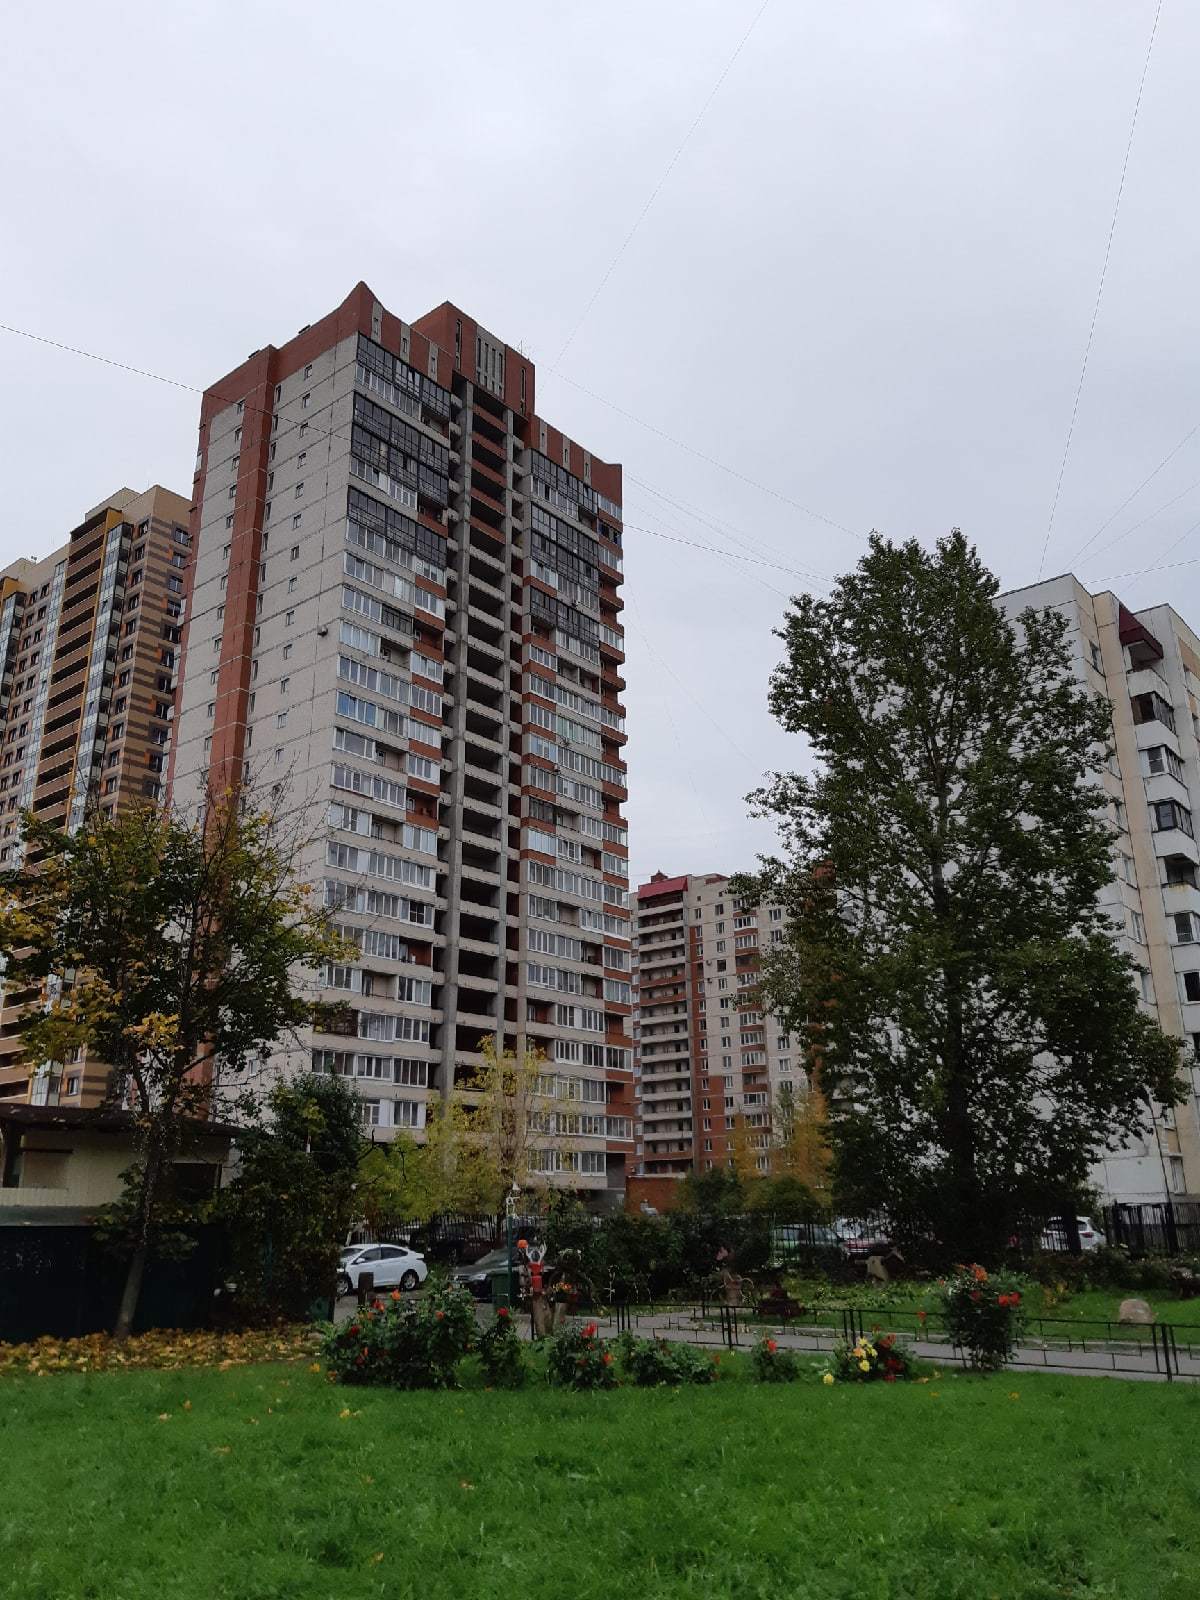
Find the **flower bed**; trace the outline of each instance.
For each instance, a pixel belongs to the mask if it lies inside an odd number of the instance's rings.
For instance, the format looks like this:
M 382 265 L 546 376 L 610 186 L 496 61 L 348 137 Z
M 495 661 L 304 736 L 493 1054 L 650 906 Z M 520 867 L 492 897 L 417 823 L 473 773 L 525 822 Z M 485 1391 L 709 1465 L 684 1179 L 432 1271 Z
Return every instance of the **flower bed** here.
M 823 1383 L 846 1382 L 863 1383 L 877 1381 L 892 1383 L 911 1378 L 913 1374 L 911 1359 L 905 1350 L 897 1344 L 895 1335 L 890 1334 L 876 1339 L 861 1338 L 856 1344 L 841 1344 L 835 1350 L 823 1378 Z

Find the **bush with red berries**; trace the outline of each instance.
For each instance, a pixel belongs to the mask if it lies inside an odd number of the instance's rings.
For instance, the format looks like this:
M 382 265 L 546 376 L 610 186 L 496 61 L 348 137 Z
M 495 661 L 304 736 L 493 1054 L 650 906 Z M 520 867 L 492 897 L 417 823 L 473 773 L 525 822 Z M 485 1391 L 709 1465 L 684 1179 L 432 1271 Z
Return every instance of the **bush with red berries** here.
M 605 1390 L 615 1387 L 618 1381 L 613 1352 L 608 1341 L 598 1337 L 596 1323 L 590 1322 L 586 1324 L 569 1324 L 547 1340 L 547 1376 L 552 1383 L 578 1390 Z
M 474 1346 L 477 1328 L 472 1297 L 464 1290 L 447 1287 L 433 1290 L 416 1300 L 404 1300 L 396 1291 L 385 1300 L 377 1298 L 347 1321 L 326 1331 L 322 1349 L 329 1371 L 344 1383 L 390 1386 L 403 1389 L 443 1389 L 457 1387 L 456 1369 L 460 1361 Z
M 943 1313 L 946 1330 L 955 1344 L 963 1350 L 971 1364 L 981 1371 L 1001 1370 L 1012 1357 L 1024 1325 L 1027 1284 L 1025 1279 L 1008 1272 L 990 1273 L 980 1265 L 959 1266 L 941 1285 Z

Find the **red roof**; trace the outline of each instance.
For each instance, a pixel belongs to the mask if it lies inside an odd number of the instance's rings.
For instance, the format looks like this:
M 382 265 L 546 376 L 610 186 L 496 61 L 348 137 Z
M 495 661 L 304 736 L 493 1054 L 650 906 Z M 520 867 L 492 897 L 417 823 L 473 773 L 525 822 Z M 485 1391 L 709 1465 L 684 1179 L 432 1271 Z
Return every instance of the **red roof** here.
M 686 890 L 688 879 L 687 875 L 673 878 L 667 878 L 657 873 L 650 881 L 638 886 L 637 893 L 638 900 L 654 898 L 663 895 L 678 893 Z

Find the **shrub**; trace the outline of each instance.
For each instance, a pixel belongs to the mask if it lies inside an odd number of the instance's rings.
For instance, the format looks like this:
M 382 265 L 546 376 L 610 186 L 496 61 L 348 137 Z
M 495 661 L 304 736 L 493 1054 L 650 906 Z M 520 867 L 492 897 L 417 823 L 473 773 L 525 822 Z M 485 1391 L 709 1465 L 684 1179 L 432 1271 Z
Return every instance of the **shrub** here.
M 488 1385 L 495 1388 L 517 1389 L 523 1386 L 528 1374 L 522 1342 L 517 1333 L 512 1315 L 507 1307 L 502 1306 L 497 1309 L 493 1322 L 478 1338 L 477 1347 L 483 1372 Z
M 612 1352 L 607 1341 L 598 1338 L 596 1324 L 592 1322 L 585 1325 L 570 1324 L 552 1336 L 547 1342 L 547 1374 L 551 1382 L 579 1390 L 611 1389 L 617 1385 L 617 1376 Z
M 833 1381 L 865 1383 L 875 1381 L 892 1383 L 910 1378 L 913 1374 L 910 1356 L 896 1342 L 895 1335 L 887 1335 L 877 1339 L 863 1338 L 855 1344 L 842 1344 L 836 1347 L 824 1378 L 825 1383 Z
M 441 1288 L 428 1293 L 418 1301 L 405 1303 L 397 1290 L 385 1301 L 378 1299 L 347 1322 L 328 1330 L 323 1341 L 323 1353 L 330 1371 L 345 1383 L 386 1385 L 404 1389 L 439 1389 L 455 1387 L 457 1365 L 473 1346 L 477 1329 L 472 1298 L 465 1290 Z
M 972 1365 L 982 1370 L 999 1371 L 1011 1357 L 1024 1325 L 1027 1281 L 1014 1274 L 1003 1272 L 990 1274 L 980 1265 L 959 1266 L 942 1284 L 942 1303 L 946 1329 L 955 1344 L 966 1352 Z
M 713 1382 L 718 1375 L 719 1356 L 707 1356 L 687 1344 L 672 1344 L 660 1339 L 637 1339 L 622 1348 L 622 1359 L 626 1370 L 636 1385 L 649 1387 L 659 1385 L 701 1384 Z
M 755 1377 L 762 1382 L 794 1382 L 800 1375 L 800 1363 L 797 1353 L 789 1349 L 779 1347 L 775 1339 L 763 1336 L 754 1346 L 751 1358 Z

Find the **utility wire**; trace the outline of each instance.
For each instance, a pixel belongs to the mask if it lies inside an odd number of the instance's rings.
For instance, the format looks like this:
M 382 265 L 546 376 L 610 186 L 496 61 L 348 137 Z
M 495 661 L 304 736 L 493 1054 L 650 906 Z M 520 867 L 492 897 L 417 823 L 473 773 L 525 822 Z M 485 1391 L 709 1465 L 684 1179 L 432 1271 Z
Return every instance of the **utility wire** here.
M 670 176 L 695 132 L 768 6 L 771 0 L 763 0 L 761 4 L 728 60 L 626 236 L 607 267 L 559 351 L 549 372 L 555 373 L 595 303 L 603 291 L 625 252 Z
M 1196 479 L 1170 499 L 1101 546 L 1088 557 L 1089 562 L 1094 560 L 1120 543 L 1131 534 L 1143 527 L 1198 488 L 1200 488 L 1200 479 Z M 1073 557 L 1070 564 L 1073 566 L 1077 557 Z
M 1059 502 L 1101 303 L 1139 112 L 1164 0 L 1157 0 L 1157 4 L 1136 97 L 1111 221 L 1110 225 L 1088 334 L 1054 495 L 1047 525 L 1038 571 L 1038 580 L 1042 576 L 1051 535 Z
M 804 505 L 786 494 L 728 465 L 710 454 L 691 445 L 631 412 L 562 373 L 557 373 L 558 378 L 623 417 L 659 437 L 688 454 L 705 462 L 738 481 L 750 486 L 813 519 L 865 543 L 867 536 L 827 515 Z
M 17 337 L 92 361 L 141 377 L 202 396 L 210 393 L 219 401 L 231 406 L 240 400 L 244 402 L 244 414 L 274 417 L 275 413 L 272 407 L 254 405 L 242 396 L 225 396 L 216 391 L 202 389 L 195 385 L 76 346 L 11 325 L 0 323 L 0 332 L 5 332 Z M 809 573 L 761 558 L 751 556 L 739 557 L 735 552 L 705 545 L 676 536 L 669 535 L 657 530 L 639 525 L 637 530 L 658 538 L 691 545 L 695 548 L 732 560 L 754 561 L 761 565 L 772 566 L 792 576 L 808 581 L 818 575 Z M 337 438 L 349 443 L 351 433 L 340 428 L 324 428 L 313 419 L 305 419 L 301 421 L 296 420 L 286 424 L 279 434 L 275 436 L 277 442 L 288 434 L 303 429 L 316 440 L 330 440 Z M 679 447 L 701 457 L 703 453 L 695 450 L 681 441 L 670 439 Z M 776 498 L 787 499 L 765 486 L 761 486 L 768 494 L 776 494 Z M 842 527 L 827 518 L 821 518 L 833 526 Z M 662 432 L 648 424 L 642 424 L 655 432 Z M 778 590 L 773 590 L 784 598 L 789 598 Z M 803 510 L 796 502 L 788 502 Z M 817 516 L 817 513 L 807 512 L 808 515 Z M 722 468 L 730 473 L 734 469 Z
M 1162 459 L 1149 475 L 1135 488 L 1075 554 L 1071 558 L 1069 565 L 1073 566 L 1079 558 L 1111 524 L 1153 480 L 1163 469 L 1200 430 L 1200 423 L 1196 423 L 1183 437 Z
M 763 560 L 766 564 L 780 565 L 771 559 L 781 554 L 778 549 L 685 501 L 679 499 L 632 473 L 625 473 L 626 480 L 692 521 L 733 542 L 753 558 Z M 783 564 L 779 568 L 825 585 L 833 581 L 828 575 L 808 566 L 793 568 Z

